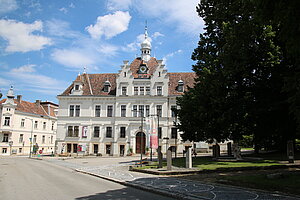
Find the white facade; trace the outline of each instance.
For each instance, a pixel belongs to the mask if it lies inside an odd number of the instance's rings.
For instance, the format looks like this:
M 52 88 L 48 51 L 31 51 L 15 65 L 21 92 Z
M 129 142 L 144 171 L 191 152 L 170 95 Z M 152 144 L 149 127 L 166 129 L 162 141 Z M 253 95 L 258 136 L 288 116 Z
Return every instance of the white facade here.
M 162 113 L 159 119 L 159 126 L 161 129 L 161 136 L 159 140 L 159 145 L 165 153 L 167 148 L 172 147 L 173 151 L 182 152 L 185 146 L 192 146 L 189 142 L 183 143 L 180 138 L 180 134 L 174 126 L 175 117 L 172 113 L 171 107 L 176 106 L 176 97 L 182 95 L 187 86 L 192 87 L 194 83 L 195 73 L 168 73 L 162 61 L 150 56 L 151 50 L 151 44 L 147 38 L 147 32 L 145 32 L 145 41 L 141 43 L 141 57 L 136 58 L 130 65 L 128 61 L 124 61 L 119 72 L 115 74 L 80 74 L 64 93 L 58 96 L 59 103 L 57 141 L 58 145 L 58 153 L 76 153 L 93 154 L 112 155 L 116 156 L 123 155 L 127 155 L 131 149 L 133 154 L 140 153 L 140 138 L 138 134 L 141 130 L 141 126 L 143 122 L 143 137 L 145 133 L 145 145 L 142 141 L 142 151 L 149 146 L 148 135 L 149 134 L 145 127 L 145 118 L 142 123 L 140 113 L 142 109 L 145 117 Z
M 14 99 L 12 88 L 11 88 L 7 95 L 7 99 L 2 100 L 0 104 L 0 155 L 10 155 L 14 154 L 19 155 L 29 155 L 30 151 L 30 146 L 32 151 L 33 150 L 32 146 L 38 144 L 39 147 L 38 150 L 42 150 L 42 154 L 50 154 L 55 151 L 55 146 L 57 123 L 57 119 L 55 116 L 51 116 L 50 110 L 57 109 L 57 105 L 49 102 L 42 102 L 38 101 L 35 103 L 26 102 L 21 100 L 21 96 L 18 96 L 18 99 Z M 32 145 L 31 142 L 31 137 L 32 139 Z

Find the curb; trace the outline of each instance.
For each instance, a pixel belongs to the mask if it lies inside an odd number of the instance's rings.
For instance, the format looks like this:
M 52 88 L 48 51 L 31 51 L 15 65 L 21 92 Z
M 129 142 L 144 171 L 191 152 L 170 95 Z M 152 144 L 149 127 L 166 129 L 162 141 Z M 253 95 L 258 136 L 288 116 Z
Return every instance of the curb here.
M 251 167 L 245 167 L 227 168 L 219 168 L 215 170 L 198 170 L 180 171 L 156 171 L 144 169 L 132 168 L 128 171 L 133 171 L 143 173 L 157 175 L 172 175 L 191 174 L 210 173 L 230 172 L 238 171 L 255 170 L 277 169 L 294 168 L 300 168 L 300 165 L 272 165 L 274 166 L 269 166 Z
M 191 200 L 199 199 L 201 198 L 192 197 L 188 197 L 182 194 L 174 192 L 170 192 L 154 188 L 150 187 L 148 187 L 132 183 L 126 182 L 128 181 L 123 181 L 112 178 L 89 172 L 83 171 L 84 170 L 75 169 L 75 171 L 81 173 L 93 176 L 100 178 L 117 183 L 127 186 L 133 187 L 134 188 L 139 189 L 157 194 L 158 194 L 174 198 L 174 199 L 178 199 Z

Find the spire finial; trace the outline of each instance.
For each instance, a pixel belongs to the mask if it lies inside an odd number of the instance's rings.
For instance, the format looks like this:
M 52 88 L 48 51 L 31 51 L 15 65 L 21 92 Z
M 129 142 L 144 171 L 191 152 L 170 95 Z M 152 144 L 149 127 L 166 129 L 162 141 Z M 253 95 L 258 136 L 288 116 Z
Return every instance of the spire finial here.
M 84 68 L 83 74 L 86 74 L 86 69 L 88 68 L 84 66 L 83 68 Z
M 145 38 L 146 40 L 148 36 L 147 29 L 147 19 L 145 22 Z

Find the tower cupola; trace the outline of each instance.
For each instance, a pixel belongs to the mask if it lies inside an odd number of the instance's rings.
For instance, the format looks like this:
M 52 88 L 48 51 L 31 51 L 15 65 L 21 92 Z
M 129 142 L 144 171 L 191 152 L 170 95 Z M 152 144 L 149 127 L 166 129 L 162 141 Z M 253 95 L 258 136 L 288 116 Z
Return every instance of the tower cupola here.
M 141 56 L 142 60 L 146 61 L 146 62 L 150 60 L 151 56 L 151 43 L 149 37 L 148 39 L 147 26 L 145 26 L 144 40 L 141 44 Z

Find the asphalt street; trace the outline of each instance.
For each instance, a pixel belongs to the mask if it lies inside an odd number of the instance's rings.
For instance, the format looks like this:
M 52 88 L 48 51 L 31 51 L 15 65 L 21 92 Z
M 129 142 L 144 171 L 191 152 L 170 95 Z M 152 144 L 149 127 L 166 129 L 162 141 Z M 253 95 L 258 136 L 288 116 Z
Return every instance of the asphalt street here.
M 0 199 L 7 200 L 52 200 L 61 200 L 76 199 L 80 200 L 103 199 L 121 200 L 130 199 L 157 199 L 164 200 L 170 198 L 129 187 L 116 183 L 95 177 L 79 173 L 71 169 L 56 165 L 54 163 L 44 162 L 40 160 L 29 159 L 24 157 L 0 157 Z

